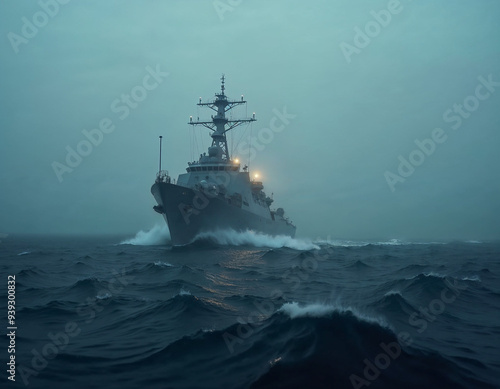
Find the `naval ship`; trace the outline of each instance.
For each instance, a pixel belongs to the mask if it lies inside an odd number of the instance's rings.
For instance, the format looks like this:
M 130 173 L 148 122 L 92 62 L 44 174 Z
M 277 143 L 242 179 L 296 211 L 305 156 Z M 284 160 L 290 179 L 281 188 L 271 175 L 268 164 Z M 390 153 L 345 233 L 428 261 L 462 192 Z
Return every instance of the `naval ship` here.
M 274 236 L 278 235 L 295 236 L 296 226 L 285 215 L 283 208 L 270 209 L 273 199 L 265 194 L 262 181 L 258 181 L 258 174 L 251 178 L 248 166 L 241 168 L 240 161 L 229 154 L 226 136 L 227 132 L 242 124 L 255 121 L 255 112 L 251 118 L 236 119 L 225 116 L 233 108 L 246 102 L 242 95 L 240 100 L 230 101 L 225 94 L 225 76 L 221 76 L 221 92 L 215 94 L 215 99 L 205 102 L 200 98 L 198 106 L 207 107 L 215 112 L 210 121 L 194 121 L 191 116 L 188 125 L 207 127 L 211 132 L 212 143 L 207 152 L 200 155 L 198 161 L 188 162 L 187 173 L 180 174 L 175 182 L 166 171 L 161 169 L 161 147 L 162 137 L 160 136 L 160 164 L 155 183 L 150 187 L 157 204 L 152 208 L 163 216 L 169 228 L 173 246 L 191 243 L 199 233 L 231 229 L 240 232 L 249 230 Z

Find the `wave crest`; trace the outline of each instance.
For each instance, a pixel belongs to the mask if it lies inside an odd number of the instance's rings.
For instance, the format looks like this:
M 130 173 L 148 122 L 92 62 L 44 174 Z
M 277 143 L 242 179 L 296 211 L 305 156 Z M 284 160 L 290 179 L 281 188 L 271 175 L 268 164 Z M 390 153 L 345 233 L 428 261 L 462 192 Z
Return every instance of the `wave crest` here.
M 356 309 L 351 307 L 346 307 L 336 304 L 336 305 L 316 303 L 301 305 L 297 302 L 284 303 L 285 304 L 279 308 L 277 312 L 283 313 L 287 315 L 292 319 L 303 317 L 309 317 L 316 318 L 329 316 L 333 313 L 350 314 L 359 320 L 374 324 L 377 324 L 382 327 L 391 328 L 383 319 L 369 316 L 360 312 Z

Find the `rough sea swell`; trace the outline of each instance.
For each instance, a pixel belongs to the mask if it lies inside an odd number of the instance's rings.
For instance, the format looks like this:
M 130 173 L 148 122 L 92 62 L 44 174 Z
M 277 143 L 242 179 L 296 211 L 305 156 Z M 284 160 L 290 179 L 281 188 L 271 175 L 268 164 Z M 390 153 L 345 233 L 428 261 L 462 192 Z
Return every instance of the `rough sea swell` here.
M 16 386 L 38 388 L 420 388 L 500 388 L 500 261 L 500 244 L 471 242 L 437 243 L 309 241 L 247 233 L 222 232 L 206 236 L 187 246 L 170 247 L 163 228 L 159 227 L 125 241 L 121 238 L 7 237 L 0 246 L 2 276 L 16 275 Z M 0 297 L 7 301 L 6 282 Z M 10 355 L 4 350 L 4 364 Z

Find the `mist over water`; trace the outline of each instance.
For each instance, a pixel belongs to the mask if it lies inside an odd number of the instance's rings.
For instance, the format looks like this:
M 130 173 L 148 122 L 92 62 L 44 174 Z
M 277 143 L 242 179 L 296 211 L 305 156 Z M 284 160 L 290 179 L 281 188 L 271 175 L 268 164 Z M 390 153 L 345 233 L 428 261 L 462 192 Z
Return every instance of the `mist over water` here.
M 257 122 L 228 131 L 231 152 L 254 173 L 259 171 L 267 194 L 274 193 L 275 205 L 284 208 L 302 236 L 314 238 L 325 234 L 351 240 L 396 238 L 410 240 L 491 240 L 500 237 L 500 181 L 491 177 L 500 165 L 499 64 L 500 25 L 493 16 L 500 14 L 500 2 L 491 0 L 450 3 L 409 1 L 318 1 L 280 0 L 152 1 L 130 2 L 125 8 L 120 0 L 94 1 L 86 7 L 89 23 L 82 23 L 78 1 L 45 0 L 38 2 L 1 1 L 0 9 L 0 64 L 2 104 L 0 154 L 2 197 L 0 204 L 0 234 L 25 233 L 126 234 L 151 227 L 162 219 L 150 208 L 155 203 L 149 191 L 158 168 L 158 135 L 164 136 L 163 167 L 175 178 L 211 144 L 210 130 L 189 128 L 189 117 L 210 120 L 210 113 L 195 105 L 211 98 L 220 88 L 220 74 L 225 73 L 228 99 L 249 101 L 236 118 L 256 115 Z M 54 173 L 54 162 L 66 166 L 60 176 Z M 436 128 L 441 135 L 439 144 L 433 134 Z M 393 174 L 393 184 L 389 184 L 385 174 Z M 121 9 L 110 18 L 110 9 Z

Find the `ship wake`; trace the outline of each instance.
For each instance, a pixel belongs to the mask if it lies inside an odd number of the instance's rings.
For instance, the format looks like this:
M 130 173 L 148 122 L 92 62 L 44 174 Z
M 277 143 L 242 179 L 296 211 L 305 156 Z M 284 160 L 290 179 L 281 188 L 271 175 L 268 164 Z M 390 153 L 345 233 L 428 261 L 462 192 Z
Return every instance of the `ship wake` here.
M 321 249 L 318 245 L 307 239 L 297 239 L 283 235 L 273 236 L 250 230 L 240 232 L 230 229 L 220 230 L 210 232 L 204 232 L 197 235 L 193 241 L 208 240 L 220 245 L 225 245 L 237 246 L 248 245 L 256 247 L 277 248 L 285 247 L 297 250 L 304 250 Z
M 166 224 L 157 224 L 153 227 L 147 231 L 140 230 L 133 238 L 122 241 L 120 244 L 126 244 L 144 246 L 164 245 L 170 243 L 170 233 L 168 228 Z

